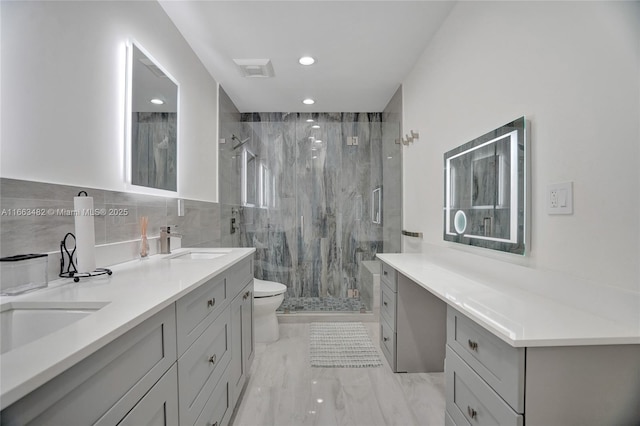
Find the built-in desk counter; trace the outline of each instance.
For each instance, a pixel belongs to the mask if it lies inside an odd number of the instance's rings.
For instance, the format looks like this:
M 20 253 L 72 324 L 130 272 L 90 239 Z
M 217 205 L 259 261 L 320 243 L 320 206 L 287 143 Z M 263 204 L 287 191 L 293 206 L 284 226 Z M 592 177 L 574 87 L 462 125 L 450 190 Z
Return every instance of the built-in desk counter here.
M 423 334 L 437 335 L 446 329 L 446 344 L 439 338 L 430 339 L 426 344 L 429 358 L 445 357 L 447 424 L 577 425 L 640 424 L 640 319 L 640 296 L 636 293 L 593 287 L 592 283 L 565 282 L 555 295 L 549 282 L 558 277 L 545 276 L 546 281 L 530 291 L 526 287 L 536 272 L 523 267 L 508 266 L 510 274 L 492 281 L 481 270 L 477 279 L 468 271 L 424 254 L 378 254 L 382 267 L 381 301 L 394 302 L 394 310 L 381 308 L 381 346 L 392 368 L 402 356 L 403 346 L 393 346 L 402 334 L 424 342 Z M 401 305 L 398 300 L 427 300 L 428 304 L 413 303 Z M 390 324 L 392 312 L 395 318 L 405 317 L 404 323 L 395 322 L 395 331 Z M 570 297 L 570 291 L 586 293 Z M 445 320 L 442 311 L 443 305 L 447 311 Z M 428 297 L 418 295 L 422 290 Z

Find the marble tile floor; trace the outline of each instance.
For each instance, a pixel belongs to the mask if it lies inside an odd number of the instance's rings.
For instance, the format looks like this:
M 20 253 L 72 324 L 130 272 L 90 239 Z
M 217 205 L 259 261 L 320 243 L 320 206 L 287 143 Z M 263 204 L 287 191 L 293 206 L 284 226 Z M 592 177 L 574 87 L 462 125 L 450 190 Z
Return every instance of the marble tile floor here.
M 393 374 L 382 353 L 380 353 L 384 366 L 370 368 L 311 368 L 309 361 L 309 323 L 280 323 L 280 340 L 270 344 L 257 344 L 255 357 L 243 398 L 229 424 L 236 426 L 264 426 L 268 425 L 291 426 L 317 425 L 322 426 L 372 426 L 376 425 L 421 426 L 439 426 L 444 424 L 445 401 L 444 386 L 444 373 Z M 379 322 L 370 322 L 365 324 L 375 346 L 379 350 Z

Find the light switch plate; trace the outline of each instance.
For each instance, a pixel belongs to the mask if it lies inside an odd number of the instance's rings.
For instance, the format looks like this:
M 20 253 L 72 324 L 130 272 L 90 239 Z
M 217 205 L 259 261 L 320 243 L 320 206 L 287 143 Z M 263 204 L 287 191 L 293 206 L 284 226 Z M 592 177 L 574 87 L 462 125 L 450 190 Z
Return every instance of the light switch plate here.
M 549 184 L 547 191 L 547 211 L 549 215 L 564 214 L 562 215 L 573 214 L 573 182 L 562 182 L 564 183 Z

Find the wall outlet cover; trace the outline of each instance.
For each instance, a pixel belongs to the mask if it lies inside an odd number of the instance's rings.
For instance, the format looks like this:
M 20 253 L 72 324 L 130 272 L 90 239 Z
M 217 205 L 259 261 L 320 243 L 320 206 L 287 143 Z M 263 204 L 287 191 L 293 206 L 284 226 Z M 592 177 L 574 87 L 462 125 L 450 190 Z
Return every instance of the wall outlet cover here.
M 547 213 L 550 215 L 562 215 L 573 214 L 573 182 L 565 182 L 561 183 L 551 184 L 547 186 Z

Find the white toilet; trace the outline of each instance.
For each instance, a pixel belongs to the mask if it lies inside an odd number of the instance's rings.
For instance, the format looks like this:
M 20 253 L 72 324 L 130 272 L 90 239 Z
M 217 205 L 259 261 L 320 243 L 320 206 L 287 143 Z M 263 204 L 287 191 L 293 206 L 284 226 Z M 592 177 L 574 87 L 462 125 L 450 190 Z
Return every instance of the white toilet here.
M 279 338 L 279 327 L 276 315 L 276 311 L 284 299 L 284 293 L 288 290 L 286 286 L 280 283 L 254 278 L 254 329 L 255 341 L 261 343 L 268 343 L 277 341 Z

